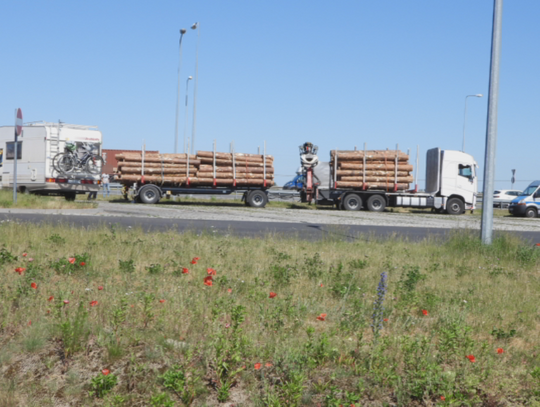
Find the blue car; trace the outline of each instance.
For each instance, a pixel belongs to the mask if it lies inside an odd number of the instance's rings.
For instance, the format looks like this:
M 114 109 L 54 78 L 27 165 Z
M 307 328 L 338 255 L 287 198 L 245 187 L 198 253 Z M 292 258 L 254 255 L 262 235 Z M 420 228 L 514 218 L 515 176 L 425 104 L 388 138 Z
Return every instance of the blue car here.
M 283 189 L 288 190 L 299 190 L 303 189 L 304 177 L 301 175 L 296 175 L 292 180 L 286 183 L 283 187 Z

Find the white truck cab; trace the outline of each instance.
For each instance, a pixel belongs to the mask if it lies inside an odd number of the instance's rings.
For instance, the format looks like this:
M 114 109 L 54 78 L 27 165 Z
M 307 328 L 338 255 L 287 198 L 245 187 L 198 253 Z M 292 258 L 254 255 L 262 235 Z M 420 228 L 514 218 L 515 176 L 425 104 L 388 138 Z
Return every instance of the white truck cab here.
M 536 180 L 529 185 L 522 193 L 519 197 L 515 198 L 510 204 L 508 208 L 509 209 L 509 213 L 515 216 L 522 216 L 530 218 L 534 218 L 539 216 L 540 210 L 540 180 Z

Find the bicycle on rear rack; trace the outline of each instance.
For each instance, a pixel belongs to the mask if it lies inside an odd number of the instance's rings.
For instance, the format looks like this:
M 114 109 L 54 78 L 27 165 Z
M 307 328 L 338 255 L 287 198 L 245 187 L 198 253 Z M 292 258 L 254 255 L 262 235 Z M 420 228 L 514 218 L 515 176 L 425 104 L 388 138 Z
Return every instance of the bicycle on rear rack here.
M 84 154 L 80 158 L 76 150 L 77 148 L 75 144 L 71 143 L 66 143 L 64 152 L 57 154 L 53 159 L 53 168 L 60 173 L 67 174 L 71 174 L 77 172 L 87 172 L 95 175 L 100 174 L 104 164 L 104 160 L 101 156 L 90 152 L 91 148 L 83 144 Z

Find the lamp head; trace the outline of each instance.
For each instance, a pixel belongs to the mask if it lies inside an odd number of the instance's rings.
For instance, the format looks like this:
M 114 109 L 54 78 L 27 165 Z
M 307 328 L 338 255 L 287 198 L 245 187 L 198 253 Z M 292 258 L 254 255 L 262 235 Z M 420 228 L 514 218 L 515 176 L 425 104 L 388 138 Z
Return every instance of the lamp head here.
M 181 29 L 180 30 L 180 34 L 182 35 L 186 33 L 188 31 L 184 28 L 183 28 Z
M 191 80 L 194 78 L 191 76 L 190 76 L 186 79 Z
M 483 97 L 483 94 L 477 94 L 473 96 L 479 97 Z
M 198 24 L 200 23 L 197 22 L 195 23 L 191 26 L 191 30 L 192 29 L 194 30 L 198 28 Z

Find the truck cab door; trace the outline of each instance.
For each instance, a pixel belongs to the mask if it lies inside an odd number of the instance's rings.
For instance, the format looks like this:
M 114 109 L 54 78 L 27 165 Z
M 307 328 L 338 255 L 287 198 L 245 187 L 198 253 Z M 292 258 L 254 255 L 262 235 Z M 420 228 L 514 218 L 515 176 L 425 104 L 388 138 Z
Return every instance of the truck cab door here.
M 477 184 L 476 169 L 474 164 L 470 163 L 466 163 L 464 164 L 458 164 L 457 169 L 458 172 L 456 182 L 456 187 L 458 194 L 462 196 L 466 203 L 473 203 L 474 201 L 475 194 L 477 190 Z

